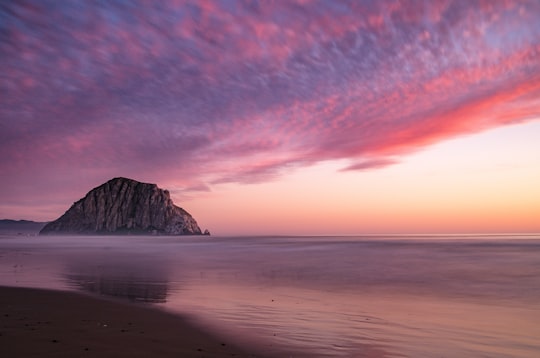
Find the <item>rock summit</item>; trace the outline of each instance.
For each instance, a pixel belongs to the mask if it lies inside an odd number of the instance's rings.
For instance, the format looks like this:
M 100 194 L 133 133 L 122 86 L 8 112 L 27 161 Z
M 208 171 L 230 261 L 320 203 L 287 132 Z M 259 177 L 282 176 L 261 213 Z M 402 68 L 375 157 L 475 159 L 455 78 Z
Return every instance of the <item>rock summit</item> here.
M 173 204 L 168 191 L 158 188 L 156 184 L 142 183 L 131 179 L 119 177 L 112 179 L 88 192 L 85 197 L 76 202 L 58 219 L 49 223 L 40 231 L 40 235 L 77 234 L 134 235 L 201 235 L 201 230 L 193 217 L 185 210 Z

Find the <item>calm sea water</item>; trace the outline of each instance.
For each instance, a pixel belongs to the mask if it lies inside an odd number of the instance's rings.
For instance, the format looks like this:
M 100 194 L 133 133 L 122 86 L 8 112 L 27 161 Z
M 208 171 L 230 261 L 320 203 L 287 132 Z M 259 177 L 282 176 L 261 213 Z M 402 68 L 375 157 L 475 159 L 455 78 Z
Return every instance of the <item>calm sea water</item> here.
M 245 345 L 252 345 L 266 352 L 281 356 L 408 357 L 540 357 L 540 235 L 516 236 L 334 237 L 26 237 L 0 236 L 0 285 L 36 287 L 83 291 L 101 295 L 114 296 L 160 307 L 184 315 Z

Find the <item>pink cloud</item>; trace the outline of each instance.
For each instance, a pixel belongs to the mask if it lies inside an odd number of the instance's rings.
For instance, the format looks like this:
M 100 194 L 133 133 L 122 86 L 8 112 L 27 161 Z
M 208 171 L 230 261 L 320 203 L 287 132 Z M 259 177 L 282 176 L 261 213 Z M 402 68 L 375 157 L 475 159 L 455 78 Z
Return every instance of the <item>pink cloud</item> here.
M 2 198 L 14 202 L 23 197 L 49 197 L 42 193 L 59 190 L 65 197 L 115 176 L 130 176 L 152 182 L 164 182 L 192 193 L 226 182 L 250 183 L 272 180 L 290 170 L 333 159 L 351 160 L 345 170 L 377 169 L 395 163 L 400 157 L 442 140 L 499 126 L 540 117 L 540 5 L 537 1 L 509 2 L 352 2 L 319 2 L 231 3 L 212 2 L 122 3 L 66 3 L 50 9 L 39 2 L 29 6 L 12 3 L 0 10 L 0 92 L 2 96 L 0 131 Z
M 374 159 L 367 159 L 363 161 L 353 164 L 347 167 L 342 169 L 344 171 L 367 170 L 371 169 L 375 169 L 385 167 L 389 165 L 396 164 L 397 162 L 396 160 L 389 158 L 378 158 Z

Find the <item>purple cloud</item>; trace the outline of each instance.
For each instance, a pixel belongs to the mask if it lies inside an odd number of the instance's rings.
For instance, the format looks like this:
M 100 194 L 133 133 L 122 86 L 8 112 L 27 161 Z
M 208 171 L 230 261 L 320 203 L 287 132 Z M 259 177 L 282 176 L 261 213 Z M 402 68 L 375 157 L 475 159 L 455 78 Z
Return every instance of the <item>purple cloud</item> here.
M 331 159 L 350 159 L 348 170 L 376 168 L 394 163 L 395 158 L 449 137 L 539 117 L 540 109 L 540 4 L 536 1 L 416 2 L 369 1 L 205 2 L 170 1 L 157 3 L 112 1 L 102 2 L 7 1 L 0 5 L 0 171 L 2 175 L 0 194 L 6 207 L 31 198 L 48 203 L 64 200 L 112 176 L 122 175 L 195 191 L 225 182 L 253 182 L 271 180 L 287 170 Z

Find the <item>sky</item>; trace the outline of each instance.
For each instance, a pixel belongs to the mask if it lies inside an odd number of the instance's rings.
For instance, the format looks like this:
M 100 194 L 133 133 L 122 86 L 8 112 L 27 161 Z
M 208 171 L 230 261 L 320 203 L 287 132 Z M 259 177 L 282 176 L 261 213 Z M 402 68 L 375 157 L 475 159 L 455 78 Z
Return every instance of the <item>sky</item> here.
M 540 3 L 536 1 L 308 1 L 8 1 L 0 2 L 0 218 L 47 221 L 56 219 L 89 190 L 114 177 L 122 176 L 168 188 L 175 203 L 192 214 L 202 228 L 217 234 L 308 234 L 540 232 L 540 79 Z

